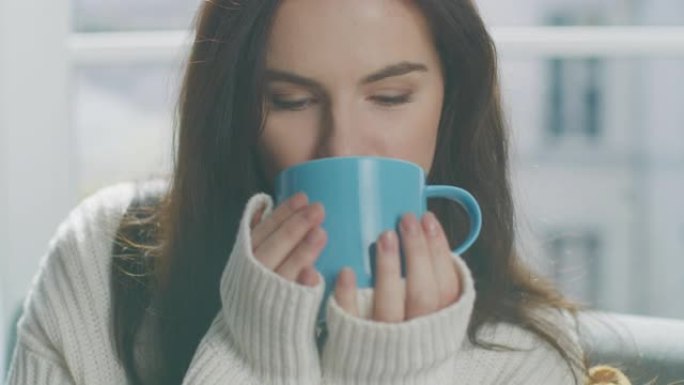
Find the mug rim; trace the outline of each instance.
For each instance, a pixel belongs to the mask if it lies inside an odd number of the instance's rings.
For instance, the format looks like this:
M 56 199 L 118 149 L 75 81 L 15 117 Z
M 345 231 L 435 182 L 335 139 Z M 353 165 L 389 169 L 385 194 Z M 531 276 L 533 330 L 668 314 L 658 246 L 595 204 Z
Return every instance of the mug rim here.
M 341 156 L 339 157 L 329 157 L 312 160 L 293 165 L 285 169 L 278 173 L 276 180 L 286 173 L 302 167 L 306 167 L 334 161 L 347 160 L 360 160 L 358 159 L 399 163 L 419 169 L 420 171 L 424 173 L 424 171 L 420 165 L 403 159 L 378 156 Z

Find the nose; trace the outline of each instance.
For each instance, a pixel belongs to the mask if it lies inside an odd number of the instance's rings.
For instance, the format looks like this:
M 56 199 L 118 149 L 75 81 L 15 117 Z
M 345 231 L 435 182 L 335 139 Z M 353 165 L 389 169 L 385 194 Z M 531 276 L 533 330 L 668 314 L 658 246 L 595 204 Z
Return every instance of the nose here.
M 329 106 L 324 109 L 321 119 L 320 127 L 321 137 L 319 144 L 319 157 L 334 157 L 360 155 L 363 151 L 362 142 L 360 135 L 362 131 L 351 107 L 346 107 L 339 104 L 335 107 Z

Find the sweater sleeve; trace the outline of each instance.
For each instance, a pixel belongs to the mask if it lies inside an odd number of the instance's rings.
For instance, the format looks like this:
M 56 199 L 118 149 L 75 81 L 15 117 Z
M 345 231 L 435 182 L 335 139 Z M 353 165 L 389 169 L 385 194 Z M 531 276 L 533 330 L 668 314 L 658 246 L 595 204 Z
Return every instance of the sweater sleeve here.
M 133 192 L 132 185 L 126 184 L 108 188 L 83 202 L 62 222 L 51 240 L 23 307 L 22 315 L 17 325 L 17 340 L 7 379 L 8 385 L 26 385 L 112 383 L 123 377 L 123 370 L 116 360 L 108 323 L 110 300 L 107 260 L 110 253 L 112 236 Z
M 58 360 L 53 360 L 41 354 L 32 351 L 22 344 L 17 346 L 14 354 L 10 372 L 8 376 L 8 385 L 48 385 L 74 385 L 74 382 L 63 363 Z
M 454 359 L 465 337 L 475 299 L 475 289 L 470 271 L 462 259 L 455 255 L 455 262 L 460 271 L 463 284 L 463 293 L 457 302 L 437 312 L 402 323 L 381 323 L 367 319 L 372 307 L 372 289 L 361 289 L 357 295 L 361 317 L 354 317 L 343 311 L 331 295 L 327 309 L 327 318 L 329 335 L 323 351 L 322 364 L 324 383 L 334 385 L 391 384 L 395 385 L 414 384 L 455 384 Z
M 242 218 L 237 238 L 221 281 L 222 308 L 198 349 L 184 381 L 186 385 L 240 384 L 244 383 L 313 385 L 320 384 L 321 378 L 319 358 L 315 340 L 315 320 L 323 294 L 324 286 L 322 277 L 317 287 L 310 288 L 286 280 L 266 268 L 256 260 L 252 252 L 250 223 L 257 210 L 265 205 L 264 219 L 272 212 L 273 201 L 267 194 L 257 194 L 249 200 Z
M 560 334 L 545 329 L 552 334 L 555 340 L 571 358 L 567 362 L 553 346 L 538 335 L 517 325 L 503 322 L 485 325 L 477 332 L 479 340 L 484 343 L 509 348 L 491 349 L 483 349 L 466 341 L 454 361 L 459 380 L 452 384 L 473 384 L 548 385 L 581 385 L 586 383 L 586 368 L 583 359 L 584 354 L 576 329 L 576 321 L 567 311 L 548 307 L 533 309 L 537 319 L 543 319 L 547 326 L 553 325 L 564 332 Z
M 52 385 L 127 384 L 126 374 L 117 357 L 111 325 L 111 297 L 109 281 L 110 276 L 112 243 L 122 216 L 135 193 L 134 185 L 127 184 L 106 189 L 80 204 L 60 226 L 35 278 L 18 325 L 18 336 L 7 384 L 12 385 Z M 249 223 L 257 208 L 265 203 L 268 209 L 264 217 L 271 211 L 271 197 L 261 194 L 252 198 L 247 205 L 233 249 L 221 280 L 222 307 L 198 347 L 183 382 L 187 385 L 279 384 L 320 385 L 320 363 L 315 340 L 314 325 L 324 287 L 323 283 L 311 289 L 285 280 L 263 267 L 252 255 Z
M 500 374 L 500 378 L 506 378 L 506 382 L 513 385 L 545 385 L 549 384 L 562 385 L 571 385 L 584 384 L 585 379 L 584 375 L 575 368 L 571 368 L 550 345 L 543 343 L 530 351 L 513 353 L 509 352 L 505 360 L 501 360 L 507 363 L 504 367 L 509 370 L 502 370 Z
M 498 336 L 505 338 L 505 345 L 518 347 L 521 351 L 511 352 L 506 352 L 506 356 L 499 359 L 502 363 L 499 378 L 505 378 L 508 383 L 518 385 L 545 385 L 551 383 L 561 385 L 575 385 L 587 383 L 587 377 L 588 371 L 583 360 L 584 355 L 577 329 L 576 319 L 566 311 L 546 307 L 533 310 L 537 315 L 546 321 L 564 330 L 567 334 L 561 335 L 554 335 L 555 341 L 571 356 L 570 361 L 566 361 L 553 346 L 539 336 L 527 331 L 521 331 L 518 326 L 502 323 L 494 327 Z

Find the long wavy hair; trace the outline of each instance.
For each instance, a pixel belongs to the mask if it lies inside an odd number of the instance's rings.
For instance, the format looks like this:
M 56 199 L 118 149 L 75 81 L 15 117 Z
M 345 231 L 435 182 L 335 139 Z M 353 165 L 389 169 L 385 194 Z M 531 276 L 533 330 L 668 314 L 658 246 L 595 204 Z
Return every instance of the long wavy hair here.
M 272 195 L 257 156 L 257 142 L 263 127 L 265 49 L 273 17 L 278 8 L 278 0 L 212 0 L 203 2 L 196 19 L 196 34 L 178 103 L 175 168 L 168 189 L 163 195 L 130 208 L 122 223 L 114 248 L 112 275 L 113 303 L 113 325 L 118 355 L 132 384 L 143 384 L 134 356 L 134 343 L 146 314 L 154 314 L 159 336 L 155 347 L 161 366 L 156 383 L 180 384 L 199 343 L 220 308 L 219 281 L 233 245 L 244 206 L 251 195 L 264 190 Z M 485 349 L 501 348 L 478 338 L 477 332 L 485 325 L 503 322 L 515 324 L 533 333 L 552 345 L 570 366 L 585 371 L 585 358 L 565 343 L 571 341 L 571 331 L 540 316 L 536 310 L 552 307 L 575 315 L 579 307 L 564 299 L 549 283 L 532 272 L 521 261 L 515 249 L 515 220 L 508 170 L 508 135 L 502 115 L 495 46 L 471 0 L 414 0 L 427 19 L 445 72 L 445 93 L 433 166 L 428 176 L 428 183 L 458 185 L 470 191 L 480 203 L 484 220 L 480 238 L 463 257 L 473 273 L 477 297 L 468 332 L 469 341 Z M 429 209 L 438 216 L 453 247 L 467 235 L 467 216 L 458 206 L 440 200 L 429 202 Z

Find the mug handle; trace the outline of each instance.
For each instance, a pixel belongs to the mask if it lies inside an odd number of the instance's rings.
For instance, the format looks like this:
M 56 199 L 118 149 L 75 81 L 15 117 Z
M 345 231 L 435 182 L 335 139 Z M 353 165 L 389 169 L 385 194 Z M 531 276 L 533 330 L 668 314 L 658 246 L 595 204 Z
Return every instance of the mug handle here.
M 461 255 L 475 242 L 481 230 L 482 222 L 481 210 L 475 198 L 470 193 L 463 189 L 454 186 L 441 185 L 425 186 L 425 199 L 434 198 L 445 198 L 458 203 L 465 209 L 468 215 L 470 223 L 470 231 L 465 241 L 452 251 L 456 254 Z

